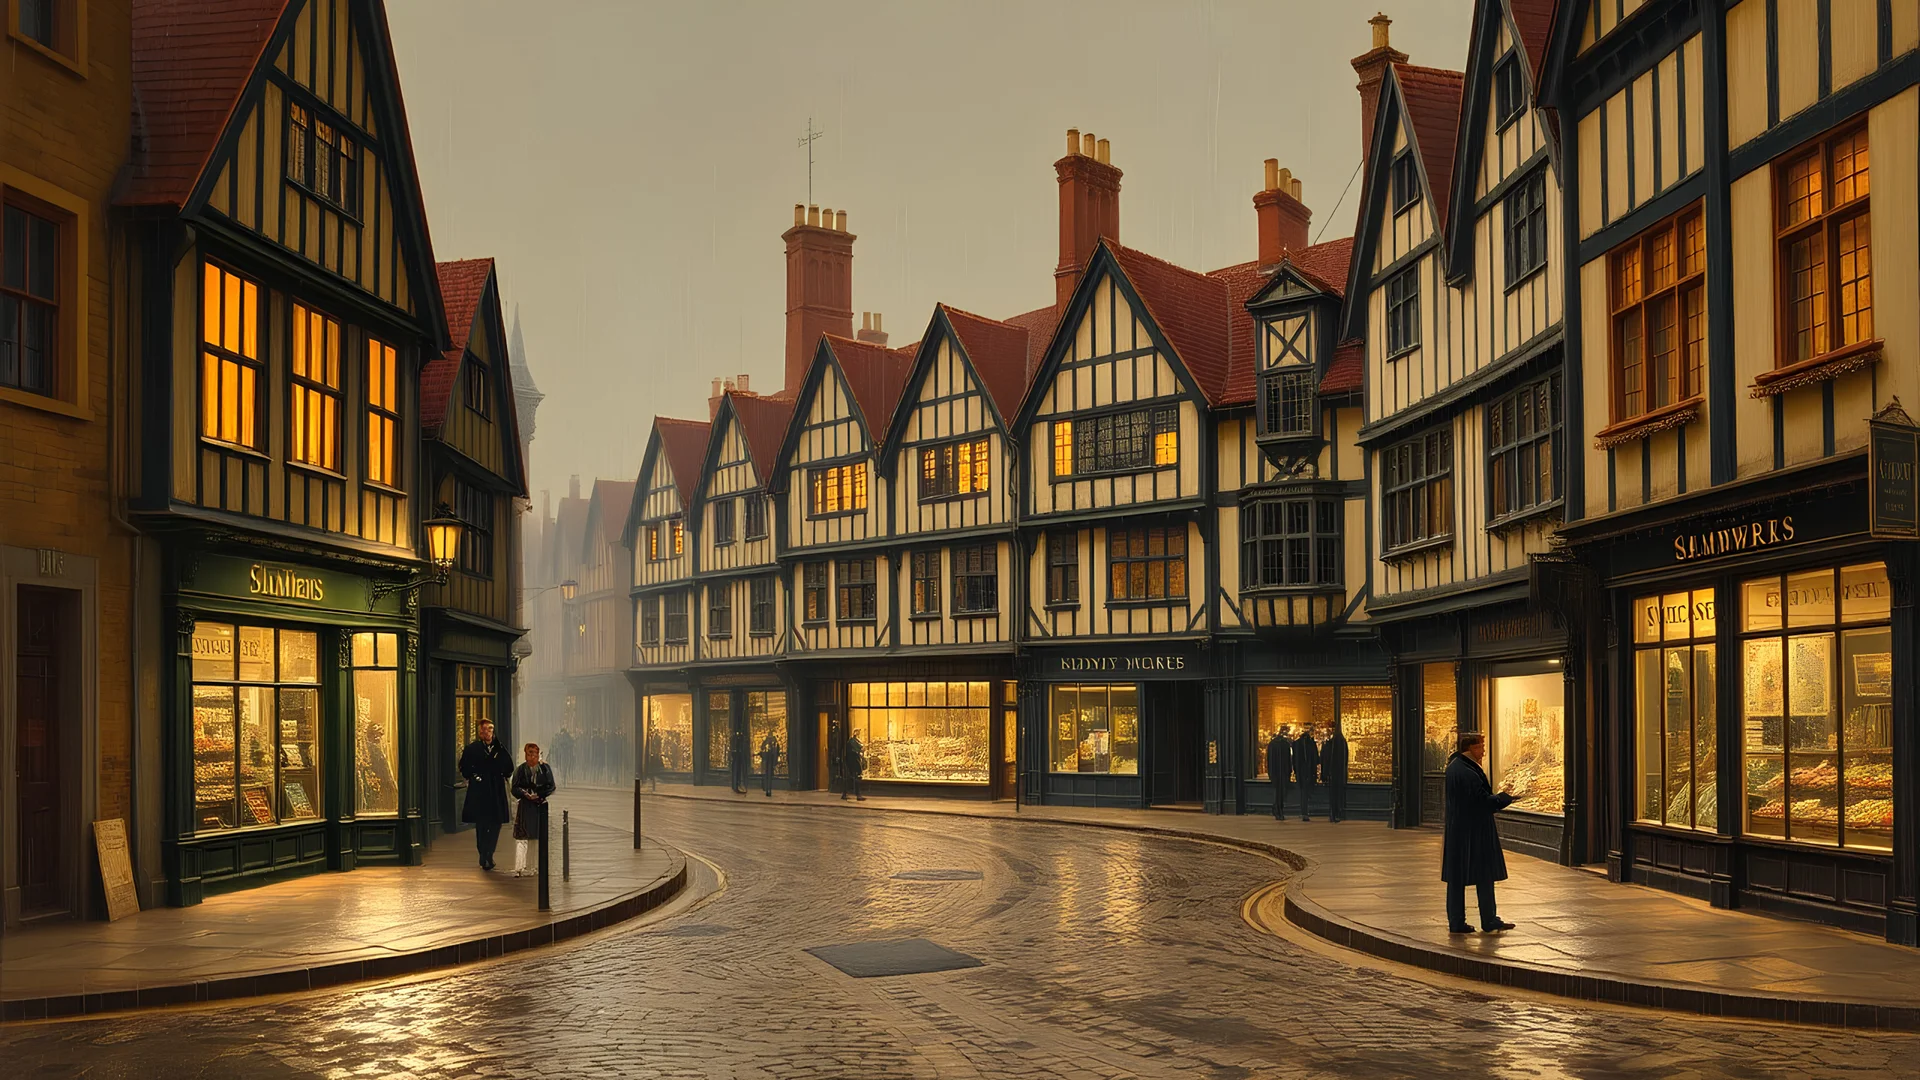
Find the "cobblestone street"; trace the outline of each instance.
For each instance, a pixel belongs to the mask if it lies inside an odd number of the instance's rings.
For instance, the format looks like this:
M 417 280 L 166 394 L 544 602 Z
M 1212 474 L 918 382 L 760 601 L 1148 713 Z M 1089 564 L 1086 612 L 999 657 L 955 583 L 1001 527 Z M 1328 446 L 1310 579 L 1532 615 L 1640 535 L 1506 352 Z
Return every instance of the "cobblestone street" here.
M 663 914 L 577 942 L 457 972 L 331 993 L 0 1029 L 0 1058 L 14 1077 L 534 1076 L 1009 1077 L 1881 1077 L 1914 1075 L 1920 1038 L 1737 1023 L 1500 996 L 1394 974 L 1256 931 L 1241 916 L 1245 899 L 1287 871 L 1274 861 L 1227 847 L 1096 828 L 659 799 L 648 803 L 648 830 L 711 864 Z M 982 961 L 981 967 L 856 980 L 803 950 L 830 945 L 922 937 Z M 575 816 L 617 826 L 627 798 L 575 793 Z

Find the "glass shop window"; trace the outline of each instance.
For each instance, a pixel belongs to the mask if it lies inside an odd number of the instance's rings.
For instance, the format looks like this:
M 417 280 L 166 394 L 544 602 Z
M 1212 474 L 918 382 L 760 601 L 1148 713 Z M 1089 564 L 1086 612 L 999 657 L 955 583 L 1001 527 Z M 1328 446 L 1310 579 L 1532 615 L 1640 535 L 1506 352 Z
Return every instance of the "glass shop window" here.
M 352 634 L 351 648 L 356 811 L 359 815 L 398 814 L 399 802 L 395 765 L 398 760 L 398 634 L 389 632 L 361 632 Z
M 764 740 L 771 734 L 780 751 L 774 775 L 786 777 L 789 769 L 788 751 L 786 695 L 784 691 L 749 691 L 744 695 L 753 771 L 758 774 L 761 768 L 759 757 Z
M 693 745 L 692 694 L 657 694 L 646 697 L 646 727 L 647 753 L 658 755 L 663 771 L 686 773 L 693 771 Z
M 1137 685 L 1058 686 L 1050 688 L 1050 707 L 1052 772 L 1136 775 L 1139 771 L 1139 697 Z
M 866 751 L 867 779 L 976 784 L 988 783 L 991 713 L 991 683 L 983 681 L 851 683 L 847 686 L 849 730 L 860 738 Z
M 318 643 L 316 632 L 198 622 L 191 640 L 195 828 L 203 832 L 319 819 L 322 813 L 319 750 L 320 721 Z
M 1544 814 L 1563 815 L 1565 796 L 1564 736 L 1565 692 L 1563 672 L 1557 668 L 1548 671 L 1490 676 L 1485 683 L 1486 715 L 1489 735 L 1488 776 L 1496 792 L 1506 785 L 1515 796 L 1513 808 Z
M 1677 827 L 1714 831 L 1717 827 L 1717 782 L 1719 757 L 1717 739 L 1717 613 L 1714 589 L 1700 589 L 1639 598 L 1634 605 L 1634 694 L 1638 802 L 1637 819 Z

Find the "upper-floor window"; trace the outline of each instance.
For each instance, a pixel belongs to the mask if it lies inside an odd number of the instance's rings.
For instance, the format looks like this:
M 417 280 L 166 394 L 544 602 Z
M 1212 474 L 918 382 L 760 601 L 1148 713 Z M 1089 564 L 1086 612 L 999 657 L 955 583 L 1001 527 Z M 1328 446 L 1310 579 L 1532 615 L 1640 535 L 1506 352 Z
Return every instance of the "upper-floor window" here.
M 339 411 L 341 395 L 340 358 L 340 326 L 336 321 L 297 302 L 292 307 L 292 361 L 288 425 L 289 441 L 289 460 L 331 471 L 339 471 Z
M 17 0 L 18 19 L 16 26 L 20 36 L 70 61 L 77 61 L 79 52 L 80 20 L 79 0 Z
M 1420 325 L 1419 264 L 1399 272 L 1386 283 L 1387 352 L 1390 357 L 1412 349 L 1421 344 Z
M 756 492 L 744 496 L 744 536 L 749 540 L 765 538 L 768 534 L 767 501 L 764 494 Z
M 1806 361 L 1873 339 L 1867 128 L 1861 125 L 1825 138 L 1776 164 L 1779 325 L 1778 367 Z
M 201 436 L 256 450 L 261 449 L 263 425 L 259 421 L 259 396 L 264 380 L 260 349 L 258 285 L 209 262 L 204 268 L 201 335 Z
M 1547 257 L 1546 169 L 1540 168 L 1516 184 L 1504 200 L 1506 283 L 1510 288 L 1546 264 Z
M 876 618 L 876 560 L 872 558 L 839 560 L 836 565 L 836 619 L 845 622 L 865 622 Z
M 1562 422 L 1562 376 L 1558 372 L 1523 386 L 1488 406 L 1489 485 L 1489 515 L 1493 521 L 1553 503 L 1560 498 L 1560 430 Z
M 1303 313 L 1269 321 L 1263 331 L 1263 362 L 1260 374 L 1258 431 L 1264 435 L 1311 435 L 1315 429 L 1315 369 L 1312 356 L 1313 320 L 1310 314 Z
M 1246 505 L 1242 514 L 1241 588 L 1246 589 L 1335 586 L 1341 583 L 1341 500 L 1323 496 L 1263 500 Z
M 1179 457 L 1179 411 L 1177 405 L 1161 405 L 1143 409 L 1052 421 L 1055 477 L 1144 470 L 1176 465 Z
M 1451 472 L 1451 433 L 1449 428 L 1441 428 L 1389 447 L 1383 454 L 1384 462 L 1382 509 L 1385 551 L 1393 550 L 1450 538 L 1453 520 Z
M 868 496 L 867 468 L 865 461 L 810 469 L 810 484 L 809 515 L 816 517 L 855 512 L 866 509 Z
M 491 383 L 490 373 L 486 365 L 476 357 L 469 355 L 465 369 L 464 390 L 465 407 L 484 418 L 490 414 Z
M 397 355 L 395 347 L 369 337 L 367 376 L 367 448 L 366 479 L 390 487 L 399 487 L 400 471 L 398 460 L 400 421 L 399 416 Z
M 1183 599 L 1187 596 L 1186 528 L 1181 525 L 1109 529 L 1110 601 L 1149 601 Z
M 688 615 L 688 591 L 674 591 L 663 596 L 664 612 L 664 639 L 667 644 L 685 644 L 689 638 Z
M 59 285 L 61 226 L 57 221 L 9 201 L 3 207 L 4 226 L 0 230 L 0 386 L 51 396 L 56 395 L 61 292 Z
M 1698 203 L 1628 241 L 1609 255 L 1613 421 L 1626 422 L 1689 400 L 1702 392 L 1705 330 L 1704 310 L 1705 242 L 1703 217 Z
M 937 616 L 941 614 L 941 552 L 933 551 L 913 551 L 910 556 L 910 614 L 914 616 Z
M 493 556 L 492 545 L 494 514 L 492 493 L 456 477 L 454 484 L 453 516 L 462 523 L 462 535 L 458 550 L 458 564 L 463 571 L 485 578 L 493 576 Z
M 707 636 L 711 639 L 723 639 L 732 637 L 732 582 L 720 581 L 707 585 L 708 609 Z
M 970 613 L 992 613 L 998 610 L 997 544 L 989 542 L 955 547 L 951 550 L 953 581 L 953 610 L 955 614 Z
M 989 439 L 982 437 L 920 448 L 919 499 L 925 501 L 979 494 L 988 491 L 990 480 Z
M 1421 191 L 1417 166 L 1411 150 L 1402 150 L 1394 159 L 1391 166 L 1391 199 L 1395 214 L 1405 212 L 1420 201 Z
M 1080 597 L 1078 532 L 1048 532 L 1046 536 L 1047 562 L 1048 570 L 1046 600 L 1050 604 L 1078 604 Z
M 653 646 L 659 643 L 661 630 L 660 621 L 660 598 L 648 595 L 639 601 L 640 618 L 639 633 L 639 644 L 643 646 Z
M 733 544 L 735 537 L 735 500 L 731 498 L 725 498 L 714 501 L 713 508 L 714 545 L 720 546 Z
M 751 579 L 749 586 L 750 593 L 749 634 L 755 636 L 771 636 L 774 632 L 775 621 L 774 617 L 776 577 L 763 575 Z
M 1499 62 L 1495 70 L 1495 104 L 1497 125 L 1503 128 L 1521 114 L 1525 106 L 1525 91 L 1517 52 L 1509 51 Z
M 333 124 L 314 115 L 302 104 L 289 101 L 287 133 L 287 178 L 322 200 L 350 215 L 358 215 L 358 188 L 356 170 L 356 147 L 353 139 Z
M 802 567 L 803 597 L 803 621 L 810 624 L 825 623 L 829 617 L 828 605 L 830 596 L 829 577 L 829 564 L 823 561 L 804 563 Z
M 658 561 L 669 559 L 682 554 L 684 547 L 684 534 L 681 519 L 675 518 L 653 524 L 647 527 L 646 539 L 647 551 L 649 560 Z

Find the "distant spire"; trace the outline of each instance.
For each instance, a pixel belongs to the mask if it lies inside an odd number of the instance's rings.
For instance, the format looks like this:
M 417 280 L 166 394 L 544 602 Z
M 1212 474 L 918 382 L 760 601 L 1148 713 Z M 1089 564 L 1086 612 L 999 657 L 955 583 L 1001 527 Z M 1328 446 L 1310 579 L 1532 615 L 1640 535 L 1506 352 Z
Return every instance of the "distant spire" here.
M 545 396 L 537 387 L 527 363 L 520 321 L 518 302 L 514 304 L 512 327 L 509 336 L 508 348 L 517 415 L 519 422 L 523 454 L 534 437 L 536 422 L 536 412 Z

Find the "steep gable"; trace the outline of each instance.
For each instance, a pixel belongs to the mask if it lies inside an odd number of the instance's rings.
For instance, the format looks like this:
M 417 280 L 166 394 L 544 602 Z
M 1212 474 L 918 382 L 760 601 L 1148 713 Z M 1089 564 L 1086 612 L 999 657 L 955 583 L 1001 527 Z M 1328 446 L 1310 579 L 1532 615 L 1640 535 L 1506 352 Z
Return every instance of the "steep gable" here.
M 745 437 L 756 477 L 764 484 L 770 477 L 779 454 L 780 445 L 795 410 L 795 402 L 788 397 L 770 398 L 729 393 L 723 408 L 730 408 Z
M 436 274 L 449 318 L 453 346 L 424 365 L 420 381 L 420 413 L 423 438 L 447 442 L 515 484 L 516 494 L 526 496 L 527 483 L 517 394 L 494 261 L 487 257 L 438 264 Z M 484 419 L 456 410 L 456 401 L 464 399 L 464 385 L 484 361 L 489 409 Z M 477 440 L 492 439 L 497 445 L 475 445 Z

